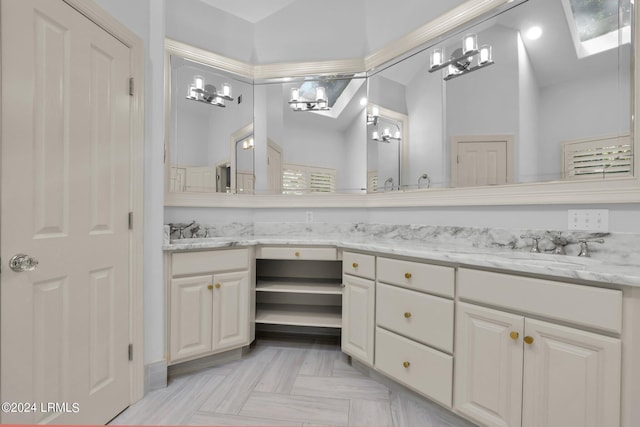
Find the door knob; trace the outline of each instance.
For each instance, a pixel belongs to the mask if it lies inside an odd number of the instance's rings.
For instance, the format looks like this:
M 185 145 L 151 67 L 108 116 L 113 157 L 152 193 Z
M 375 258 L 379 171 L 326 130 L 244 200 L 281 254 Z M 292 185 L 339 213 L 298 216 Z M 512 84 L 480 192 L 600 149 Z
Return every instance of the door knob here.
M 10 267 L 13 271 L 18 272 L 32 271 L 36 269 L 39 261 L 35 258 L 24 254 L 18 254 L 11 258 L 9 263 Z

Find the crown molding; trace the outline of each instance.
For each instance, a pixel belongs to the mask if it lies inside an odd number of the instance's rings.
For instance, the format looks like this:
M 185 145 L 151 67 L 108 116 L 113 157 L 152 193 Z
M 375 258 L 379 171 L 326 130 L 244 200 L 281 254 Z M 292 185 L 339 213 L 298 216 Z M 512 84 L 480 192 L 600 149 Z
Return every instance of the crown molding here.
M 233 73 L 252 80 L 254 79 L 255 70 L 255 66 L 251 64 L 236 60 L 180 42 L 167 38 L 165 40 L 165 49 L 168 54 L 174 54 L 190 60 L 194 61 Z

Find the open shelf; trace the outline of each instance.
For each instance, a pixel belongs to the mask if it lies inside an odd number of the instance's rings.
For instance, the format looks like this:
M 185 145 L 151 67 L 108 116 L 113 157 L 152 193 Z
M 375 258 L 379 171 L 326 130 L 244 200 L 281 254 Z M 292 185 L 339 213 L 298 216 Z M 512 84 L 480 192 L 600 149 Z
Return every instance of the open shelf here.
M 333 328 L 341 328 L 341 307 L 337 306 L 320 306 L 308 305 L 286 304 L 258 304 L 256 314 L 256 323 L 281 325 L 302 326 Z
M 330 295 L 342 295 L 341 281 L 337 280 L 330 280 L 296 279 L 284 278 L 282 279 L 258 279 L 256 286 L 256 292 L 263 292 L 286 293 L 307 294 Z

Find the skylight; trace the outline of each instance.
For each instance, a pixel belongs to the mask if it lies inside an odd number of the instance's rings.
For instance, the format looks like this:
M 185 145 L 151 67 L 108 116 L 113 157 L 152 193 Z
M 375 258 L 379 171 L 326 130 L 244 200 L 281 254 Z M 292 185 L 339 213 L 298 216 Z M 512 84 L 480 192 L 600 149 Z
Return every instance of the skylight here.
M 578 58 L 582 58 L 616 48 L 621 44 L 630 43 L 631 4 L 629 0 L 562 0 L 563 5 Z

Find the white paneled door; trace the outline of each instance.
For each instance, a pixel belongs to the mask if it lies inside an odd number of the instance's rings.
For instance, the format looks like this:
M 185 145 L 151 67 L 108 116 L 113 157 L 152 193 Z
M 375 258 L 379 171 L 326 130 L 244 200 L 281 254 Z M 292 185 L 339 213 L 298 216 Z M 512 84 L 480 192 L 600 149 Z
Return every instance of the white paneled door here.
M 130 98 L 129 94 L 130 52 L 127 47 L 61 0 L 2 0 L 2 153 L 1 186 L 1 376 L 0 401 L 19 404 L 34 403 L 28 410 L 23 406 L 1 414 L 2 423 L 104 424 L 129 404 L 129 266 L 130 252 L 128 218 L 130 207 Z M 17 272 L 10 268 L 10 260 L 17 254 L 27 255 L 15 268 L 33 269 L 29 256 L 39 262 L 32 271 Z

